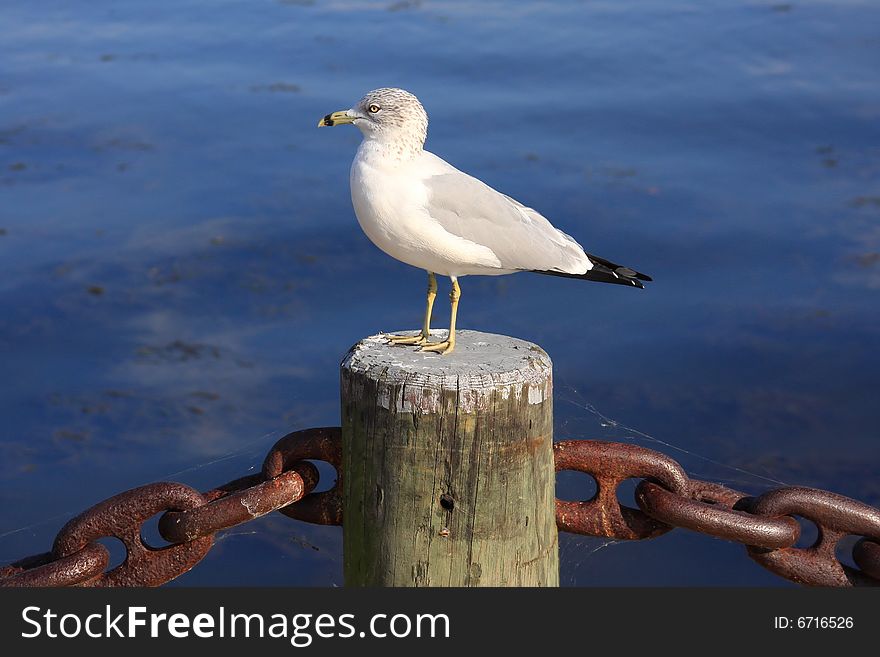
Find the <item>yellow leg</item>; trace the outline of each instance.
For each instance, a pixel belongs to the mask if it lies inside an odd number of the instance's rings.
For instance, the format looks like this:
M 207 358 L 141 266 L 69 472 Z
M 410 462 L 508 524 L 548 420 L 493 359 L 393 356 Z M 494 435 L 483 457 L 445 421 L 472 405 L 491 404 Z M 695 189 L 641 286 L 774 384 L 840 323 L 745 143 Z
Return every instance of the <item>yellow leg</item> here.
M 427 351 L 438 352 L 445 355 L 450 353 L 454 350 L 457 312 L 458 305 L 461 294 L 459 285 L 456 277 L 450 277 L 452 281 L 452 289 L 450 294 L 451 312 L 449 334 L 447 340 L 439 343 L 422 346 L 421 351 Z
M 437 291 L 437 284 L 435 276 L 433 272 L 428 272 L 428 284 L 426 309 L 421 333 L 417 336 L 388 336 L 389 341 L 393 344 L 414 345 L 424 345 L 428 343 L 428 339 L 430 335 L 430 323 L 433 306 Z

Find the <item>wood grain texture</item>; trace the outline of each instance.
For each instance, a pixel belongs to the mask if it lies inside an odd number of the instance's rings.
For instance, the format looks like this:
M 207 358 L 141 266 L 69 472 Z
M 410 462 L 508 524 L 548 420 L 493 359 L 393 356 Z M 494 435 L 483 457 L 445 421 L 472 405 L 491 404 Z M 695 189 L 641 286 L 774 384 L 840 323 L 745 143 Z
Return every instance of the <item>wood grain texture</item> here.
M 546 353 L 535 345 L 510 337 L 460 330 L 455 353 L 443 356 L 387 344 L 380 335 L 364 339 L 352 348 L 341 365 L 344 496 L 344 569 L 347 586 L 558 586 L 558 542 L 554 511 L 555 481 L 552 447 L 552 364 Z

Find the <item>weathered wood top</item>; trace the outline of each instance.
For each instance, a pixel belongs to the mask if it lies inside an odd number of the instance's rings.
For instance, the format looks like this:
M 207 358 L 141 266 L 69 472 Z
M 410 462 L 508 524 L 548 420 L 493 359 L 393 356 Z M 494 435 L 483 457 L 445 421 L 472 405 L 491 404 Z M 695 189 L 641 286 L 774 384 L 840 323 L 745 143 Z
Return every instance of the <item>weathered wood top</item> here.
M 446 355 L 418 351 L 418 347 L 389 344 L 384 334 L 367 337 L 354 345 L 342 361 L 342 368 L 377 380 L 381 379 L 384 385 L 404 385 L 411 390 L 421 388 L 423 397 L 419 399 L 420 410 L 430 412 L 432 395 L 427 390 L 458 390 L 464 411 L 473 405 L 483 405 L 487 393 L 499 392 L 505 400 L 511 393 L 518 398 L 524 391 L 530 403 L 541 403 L 550 393 L 552 374 L 552 362 L 546 352 L 535 344 L 512 337 L 469 330 L 461 330 L 456 333 L 455 351 Z M 443 340 L 446 335 L 446 331 L 433 331 L 432 341 Z M 417 334 L 417 331 L 402 331 L 396 335 Z M 413 398 L 407 395 L 397 403 Z

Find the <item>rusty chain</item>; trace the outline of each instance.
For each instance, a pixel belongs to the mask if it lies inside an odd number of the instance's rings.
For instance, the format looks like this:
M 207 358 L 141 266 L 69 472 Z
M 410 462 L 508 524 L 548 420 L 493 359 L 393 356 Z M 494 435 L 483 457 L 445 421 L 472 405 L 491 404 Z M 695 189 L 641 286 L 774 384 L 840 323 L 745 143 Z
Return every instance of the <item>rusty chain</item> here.
M 589 474 L 596 480 L 596 492 L 591 499 L 580 502 L 556 500 L 557 526 L 561 531 L 626 540 L 653 538 L 678 527 L 743 544 L 752 559 L 782 577 L 806 585 L 831 586 L 880 585 L 880 510 L 828 491 L 798 487 L 778 488 L 754 497 L 718 484 L 689 478 L 678 462 L 659 452 L 630 444 L 572 439 L 554 444 L 556 471 L 573 470 Z M 276 442 L 266 457 L 260 473 L 235 480 L 203 493 L 179 483 L 162 482 L 139 487 L 104 500 L 69 521 L 58 533 L 51 551 L 19 560 L 0 569 L 0 586 L 34 587 L 85 586 L 158 586 L 186 573 L 210 551 L 216 533 L 275 511 L 303 521 L 328 525 L 342 525 L 342 440 L 338 426 L 292 432 Z M 159 533 L 170 545 L 156 548 L 146 544 L 142 537 L 143 523 L 160 512 Z M 310 461 L 325 461 L 336 468 L 336 483 L 330 490 L 315 493 L 319 471 Z M 108 571 L 110 555 L 99 539 L 114 536 L 126 546 L 124 562 Z M 812 547 L 797 547 L 801 531 L 796 515 L 816 523 L 820 535 Z M 624 480 L 640 478 L 635 494 L 637 509 L 619 503 L 616 490 Z M 851 554 L 857 569 L 841 563 L 837 556 L 838 543 L 847 534 L 860 537 Z
M 756 497 L 710 482 L 689 479 L 676 461 L 661 453 L 635 445 L 600 441 L 572 440 L 554 444 L 556 471 L 572 470 L 590 474 L 596 481 L 597 492 L 590 500 L 578 502 L 556 500 L 557 525 L 562 531 L 620 539 L 643 539 L 655 537 L 677 527 L 744 544 L 751 558 L 774 573 L 792 581 L 811 586 L 880 586 L 880 510 L 858 501 L 827 491 L 801 487 L 786 487 L 770 490 Z M 624 506 L 617 500 L 617 488 L 623 480 L 640 477 L 635 495 L 638 510 Z M 858 569 L 842 564 L 835 554 L 840 540 L 849 534 L 861 537 L 851 555 Z M 805 548 L 796 547 L 802 530 L 795 515 L 814 522 L 820 535 L 813 545 Z
M 0 569 L 0 586 L 16 587 L 51 586 L 158 586 L 184 574 L 199 562 L 212 547 L 215 534 L 276 510 L 302 520 L 326 524 L 341 524 L 341 476 L 333 488 L 325 492 L 313 493 L 319 477 L 317 468 L 309 461 L 327 461 L 341 472 L 341 432 L 338 427 L 299 430 L 282 438 L 271 448 L 260 473 L 237 479 L 202 494 L 180 483 L 161 482 L 139 487 L 104 500 L 69 521 L 58 533 L 51 552 L 22 559 Z M 113 536 L 124 543 L 126 555 L 122 563 L 107 572 L 109 553 L 97 540 Z M 170 545 L 157 548 L 147 545 L 142 538 L 143 522 L 160 513 L 158 532 Z

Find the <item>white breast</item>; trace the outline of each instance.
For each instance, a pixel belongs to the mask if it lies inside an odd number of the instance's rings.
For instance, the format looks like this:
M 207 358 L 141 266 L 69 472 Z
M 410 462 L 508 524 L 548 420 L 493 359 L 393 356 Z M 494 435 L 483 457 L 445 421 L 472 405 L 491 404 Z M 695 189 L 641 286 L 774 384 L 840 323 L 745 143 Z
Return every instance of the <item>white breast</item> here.
M 424 177 L 442 172 L 437 169 L 443 161 L 424 152 L 403 166 L 381 150 L 381 146 L 370 140 L 364 140 L 352 164 L 350 180 L 352 201 L 359 224 L 370 240 L 385 253 L 407 264 L 447 276 L 459 276 L 469 274 L 502 274 L 499 260 L 489 248 L 451 234 L 431 218 L 427 205 L 427 191 L 421 181 Z

